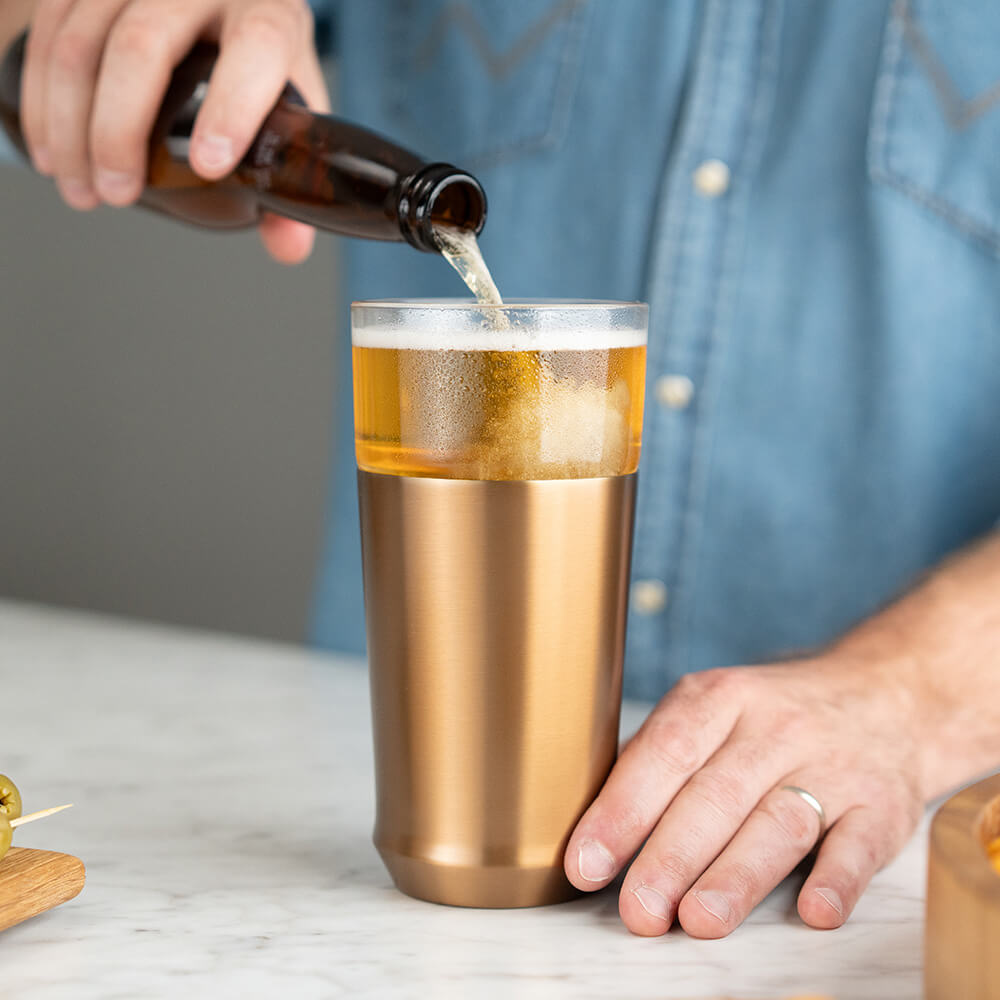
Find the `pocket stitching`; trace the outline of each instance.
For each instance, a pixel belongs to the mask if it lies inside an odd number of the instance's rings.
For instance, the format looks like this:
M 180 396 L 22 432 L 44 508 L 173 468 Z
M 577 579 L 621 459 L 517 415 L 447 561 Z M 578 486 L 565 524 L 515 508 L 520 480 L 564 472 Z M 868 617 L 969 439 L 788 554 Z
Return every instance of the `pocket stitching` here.
M 473 47 L 477 49 L 492 78 L 500 79 L 508 75 L 523 61 L 527 59 L 532 49 L 541 44 L 552 30 L 565 18 L 569 17 L 583 0 L 558 0 L 541 18 L 531 25 L 503 53 L 493 50 L 480 20 L 470 9 L 467 3 L 452 1 L 439 12 L 414 56 L 414 68 L 419 72 L 425 71 L 432 64 L 434 55 L 442 43 L 444 32 L 452 23 L 463 26 L 463 30 Z M 516 58 L 511 57 L 520 50 Z
M 943 113 L 949 124 L 955 131 L 961 131 L 1000 102 L 1000 82 L 994 83 L 973 98 L 965 98 L 956 86 L 949 70 L 919 25 L 913 12 L 911 0 L 898 0 L 902 32 L 933 88 Z
M 555 148 L 564 137 L 571 117 L 572 102 L 579 76 L 577 72 L 582 58 L 583 38 L 583 14 L 588 0 L 577 0 L 562 17 L 567 20 L 567 36 L 560 59 L 560 65 L 551 100 L 551 110 L 545 130 L 519 140 L 499 144 L 469 157 L 469 164 L 479 167 L 487 167 L 524 152 L 545 150 Z
M 554 148 L 565 134 L 570 120 L 573 99 L 579 79 L 578 69 L 582 59 L 584 23 L 589 0 L 572 0 L 565 4 L 566 10 L 555 18 L 538 39 L 538 44 L 562 22 L 566 22 L 566 38 L 562 48 L 558 73 L 551 91 L 551 108 L 543 128 L 523 137 L 497 143 L 463 154 L 463 165 L 480 168 L 486 167 L 523 153 Z M 406 74 L 402 59 L 394 60 L 397 76 L 396 86 L 392 88 L 393 98 L 390 102 L 390 111 L 412 128 L 420 129 L 420 123 L 410 115 L 406 98 Z M 396 46 L 397 53 L 404 50 Z
M 894 108 L 903 50 L 903 20 L 907 7 L 907 0 L 895 0 L 891 10 L 882 56 L 883 64 L 877 79 L 868 148 L 868 170 L 873 180 L 895 189 L 942 217 L 957 230 L 995 254 L 1000 254 L 1000 231 L 975 219 L 955 206 L 953 202 L 931 192 L 922 185 L 895 171 L 889 164 L 889 141 L 890 121 Z

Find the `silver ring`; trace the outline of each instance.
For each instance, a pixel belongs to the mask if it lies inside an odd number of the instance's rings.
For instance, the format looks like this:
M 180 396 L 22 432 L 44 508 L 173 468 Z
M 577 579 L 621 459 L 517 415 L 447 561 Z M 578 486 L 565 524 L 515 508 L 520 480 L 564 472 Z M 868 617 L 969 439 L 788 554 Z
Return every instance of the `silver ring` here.
M 822 805 L 816 797 L 806 790 L 798 786 L 787 785 L 781 786 L 781 790 L 786 790 L 795 793 L 807 803 L 816 813 L 820 824 L 819 837 L 823 836 L 827 828 L 827 822 L 825 812 Z

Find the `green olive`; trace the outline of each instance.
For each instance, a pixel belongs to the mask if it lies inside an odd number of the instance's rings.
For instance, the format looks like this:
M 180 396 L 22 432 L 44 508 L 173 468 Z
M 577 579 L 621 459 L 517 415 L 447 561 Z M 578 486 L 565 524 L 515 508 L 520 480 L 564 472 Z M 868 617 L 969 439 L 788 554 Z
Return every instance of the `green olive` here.
M 16 819 L 21 816 L 22 805 L 20 793 L 15 785 L 7 776 L 0 774 L 0 814 L 8 820 Z
M 10 822 L 4 815 L 0 814 L 0 860 L 4 857 L 11 845 L 13 832 Z

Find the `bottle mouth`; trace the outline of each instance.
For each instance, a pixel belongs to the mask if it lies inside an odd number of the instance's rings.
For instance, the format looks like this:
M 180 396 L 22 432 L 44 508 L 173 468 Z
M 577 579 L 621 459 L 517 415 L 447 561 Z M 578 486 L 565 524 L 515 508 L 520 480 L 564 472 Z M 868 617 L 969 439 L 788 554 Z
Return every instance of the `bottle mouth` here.
M 407 180 L 405 193 L 399 200 L 399 215 L 402 232 L 409 243 L 422 251 L 438 253 L 440 249 L 435 232 L 437 227 L 448 227 L 471 232 L 478 235 L 484 227 L 487 213 L 487 200 L 483 187 L 474 176 L 449 164 L 435 163 L 425 167 Z

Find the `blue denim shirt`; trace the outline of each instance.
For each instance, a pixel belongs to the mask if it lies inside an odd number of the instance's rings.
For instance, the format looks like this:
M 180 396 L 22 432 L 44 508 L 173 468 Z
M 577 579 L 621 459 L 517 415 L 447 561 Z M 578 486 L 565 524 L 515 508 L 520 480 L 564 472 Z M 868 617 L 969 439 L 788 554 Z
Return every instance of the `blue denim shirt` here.
M 657 698 L 685 671 L 770 659 L 826 643 L 881 606 L 943 556 L 995 525 L 1000 505 L 1000 5 L 967 0 L 442 0 L 315 0 L 338 49 L 340 112 L 423 153 L 477 171 L 492 201 L 482 245 L 502 291 L 509 296 L 645 298 L 651 304 L 648 385 L 626 673 L 627 694 Z M 343 336 L 329 527 L 315 603 L 313 637 L 320 645 L 362 651 L 364 638 L 352 433 L 349 343 Z M 351 298 L 460 295 L 465 291 L 444 262 L 406 247 L 345 241 L 344 332 Z
M 880 607 L 949 552 L 995 525 L 1000 509 L 1000 5 L 967 0 L 694 0 L 349 0 L 336 8 L 341 112 L 433 158 L 475 170 L 492 202 L 482 246 L 504 295 L 645 299 L 651 306 L 647 396 L 626 672 L 627 694 L 657 698 L 685 671 L 771 659 L 828 642 Z M 312 633 L 319 644 L 361 651 L 364 645 L 351 429 L 349 355 L 344 337 L 331 515 Z M 444 262 L 403 247 L 345 242 L 346 298 L 464 294 Z

